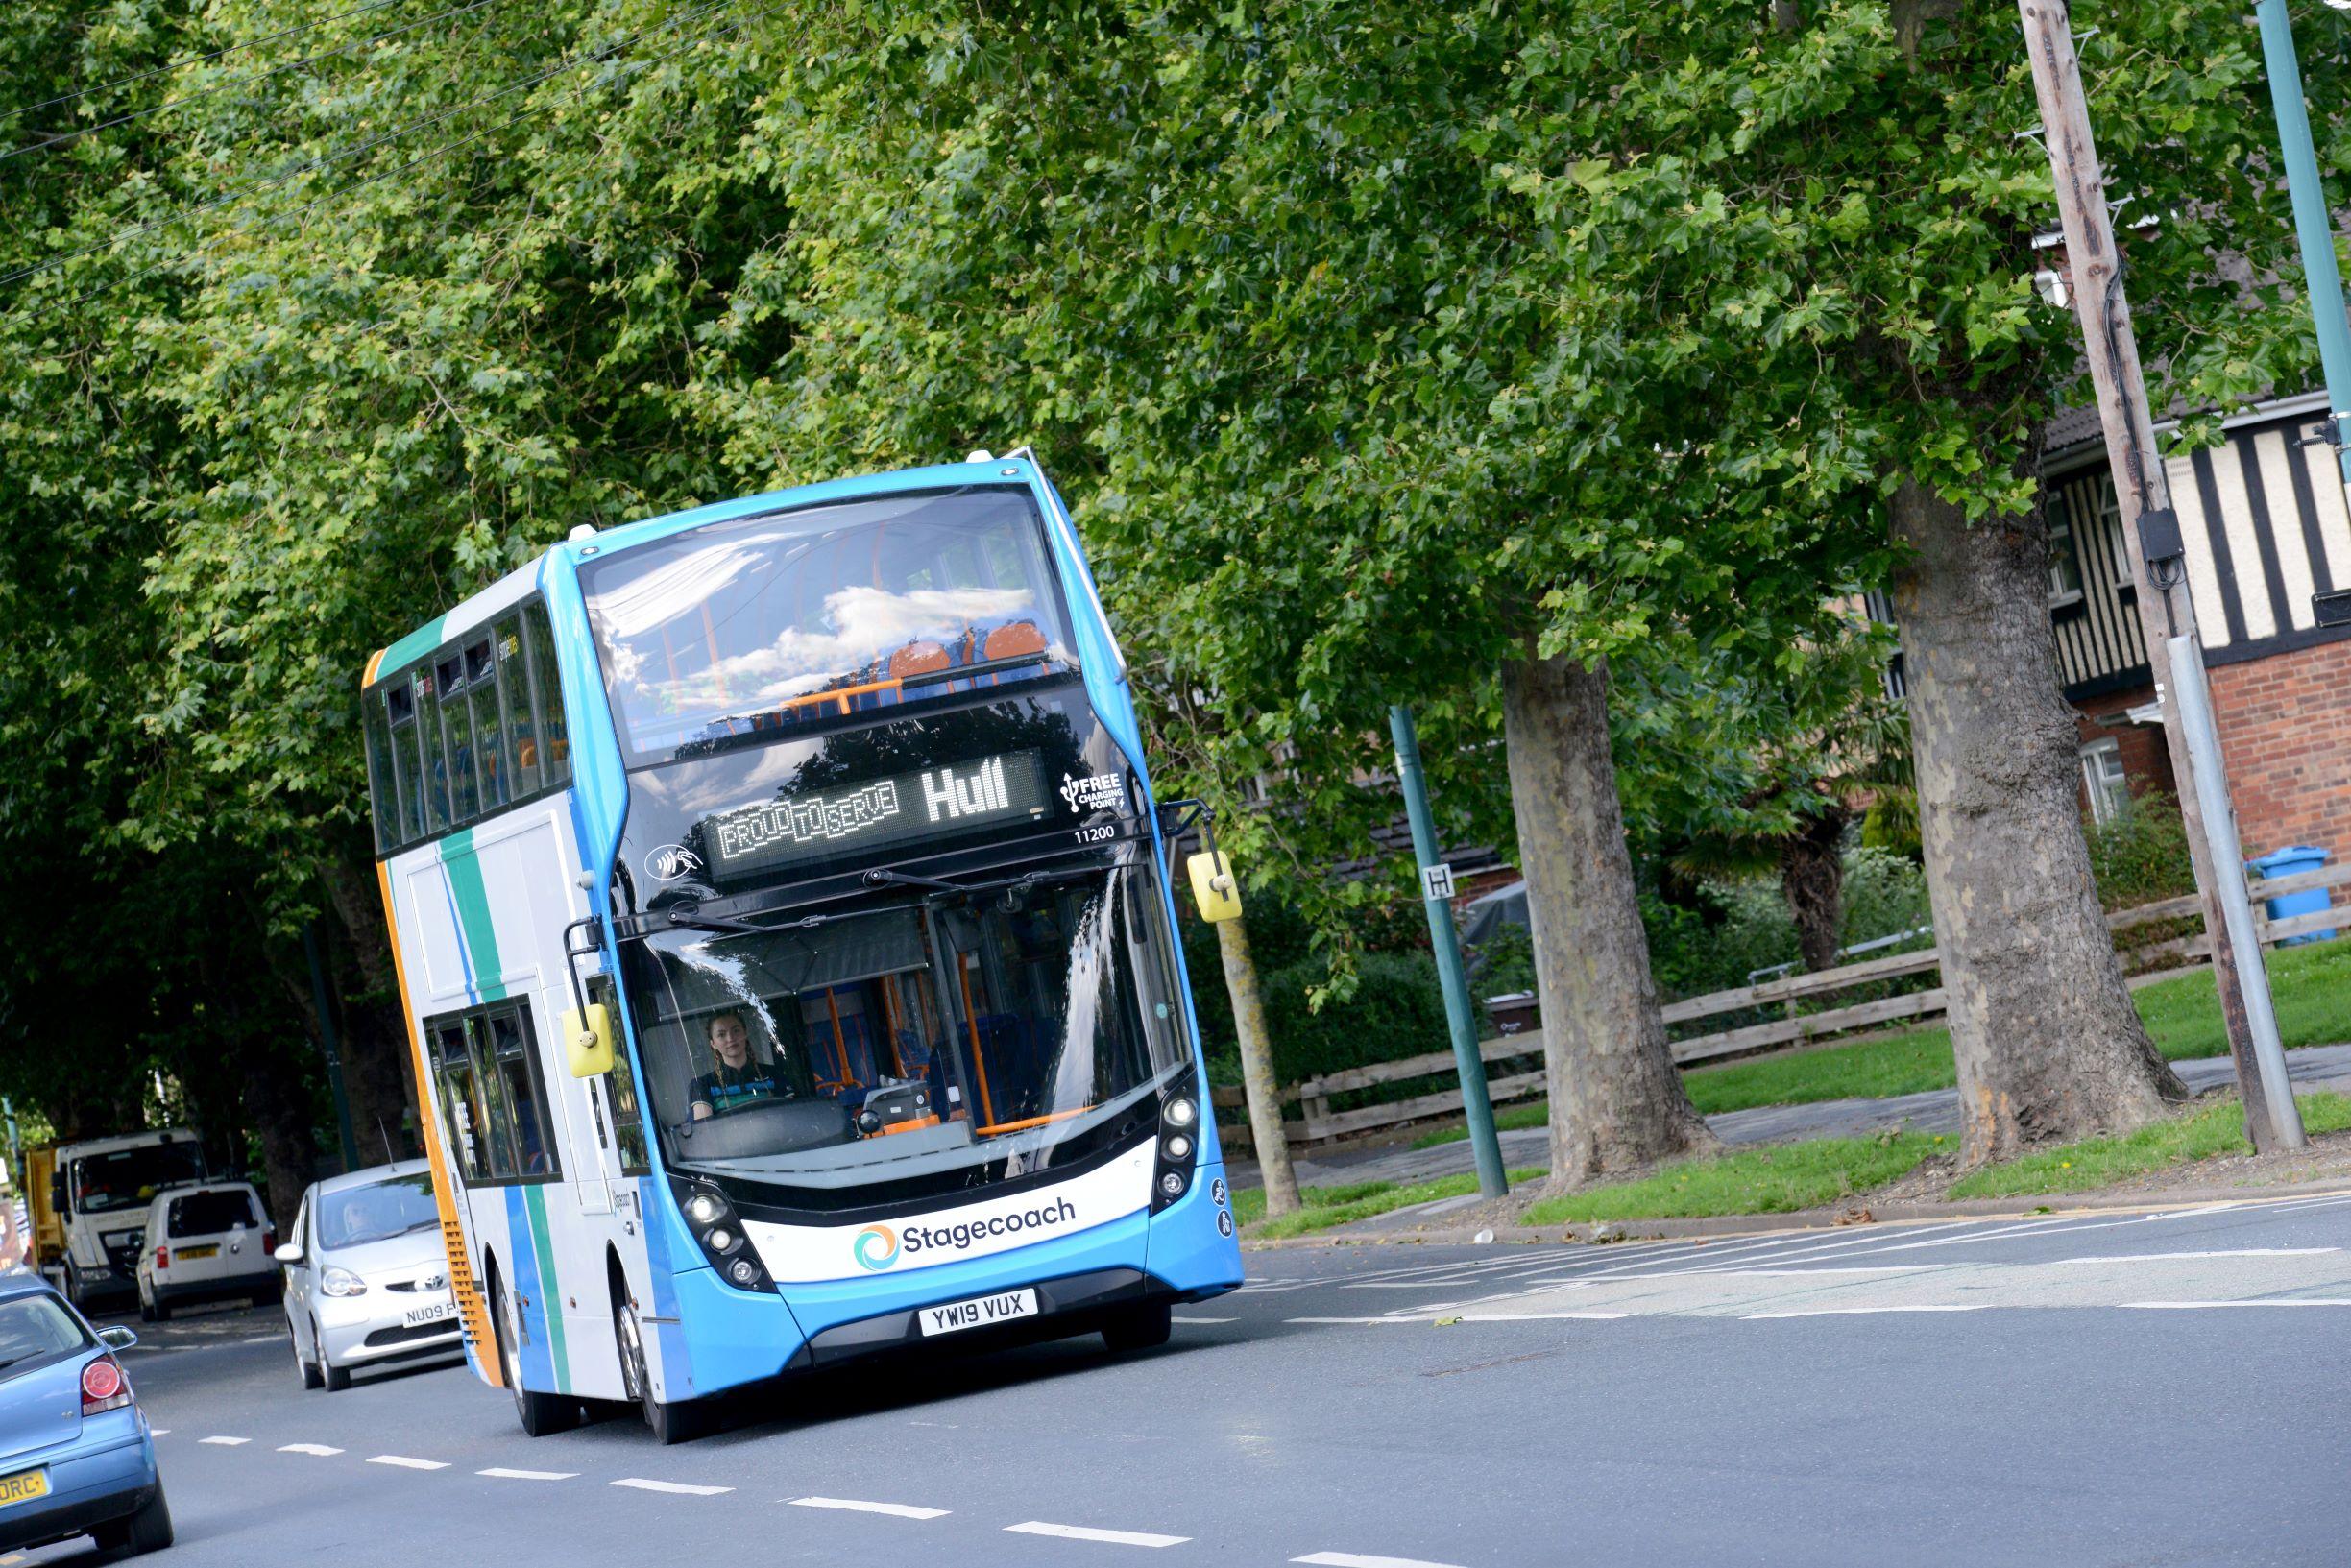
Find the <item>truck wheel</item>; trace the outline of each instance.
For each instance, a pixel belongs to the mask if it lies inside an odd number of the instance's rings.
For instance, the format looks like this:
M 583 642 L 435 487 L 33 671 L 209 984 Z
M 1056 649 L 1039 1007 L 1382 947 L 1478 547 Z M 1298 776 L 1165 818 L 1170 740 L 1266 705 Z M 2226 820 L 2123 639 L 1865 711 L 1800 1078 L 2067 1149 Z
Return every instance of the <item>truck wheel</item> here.
M 67 1298 L 77 1310 L 86 1310 L 86 1302 L 84 1289 L 77 1266 L 68 1258 L 64 1269 L 64 1289 Z

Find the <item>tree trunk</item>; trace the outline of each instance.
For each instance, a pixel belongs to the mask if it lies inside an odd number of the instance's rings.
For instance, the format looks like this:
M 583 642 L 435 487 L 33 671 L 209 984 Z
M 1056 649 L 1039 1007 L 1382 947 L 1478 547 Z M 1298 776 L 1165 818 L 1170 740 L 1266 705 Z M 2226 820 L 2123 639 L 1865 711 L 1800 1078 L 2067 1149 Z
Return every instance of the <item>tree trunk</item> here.
M 2042 511 L 1969 524 L 1958 508 L 1905 478 L 1893 497 L 1893 534 L 1910 552 L 1893 582 L 1911 718 L 1920 827 L 1963 1111 L 1962 1166 L 2008 1157 L 2032 1145 L 2128 1129 L 2154 1120 L 2187 1092 L 2154 1049 L 2131 1002 L 2094 886 L 2078 808 L 2076 725 L 2058 692 L 2048 597 L 2048 538 Z
M 1252 1138 L 1270 1218 L 1294 1212 L 1302 1205 L 1290 1157 L 1259 984 L 1242 917 L 1216 923 L 1223 970 L 1232 1010 Z
M 1717 1144 L 1692 1106 L 1672 1059 L 1652 978 L 1624 832 L 1608 729 L 1606 666 L 1587 667 L 1568 657 L 1538 658 L 1530 641 L 1527 657 L 1506 663 L 1502 673 L 1508 762 L 1536 963 L 1549 1092 L 1553 1187 L 1568 1187 Z
M 416 1136 L 414 1065 L 406 1018 L 401 1005 L 379 887 L 364 869 L 339 857 L 321 860 L 320 874 L 338 917 L 352 963 L 331 965 L 329 973 L 340 1005 L 346 1090 L 351 1110 L 354 1139 L 362 1164 L 405 1157 L 422 1149 Z
M 1782 848 L 1780 868 L 1784 898 L 1797 929 L 1804 968 L 1815 973 L 1834 967 L 1840 943 L 1842 913 L 1842 877 L 1841 841 L 1850 814 L 1831 803 L 1819 814 L 1806 818 Z

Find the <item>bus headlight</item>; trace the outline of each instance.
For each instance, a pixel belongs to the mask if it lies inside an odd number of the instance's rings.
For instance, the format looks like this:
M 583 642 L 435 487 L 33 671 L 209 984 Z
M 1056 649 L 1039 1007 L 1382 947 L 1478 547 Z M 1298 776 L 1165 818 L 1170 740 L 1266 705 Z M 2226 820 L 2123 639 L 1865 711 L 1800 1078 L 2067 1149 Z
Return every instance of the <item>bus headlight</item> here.
M 1151 1189 L 1151 1209 L 1154 1214 L 1171 1206 L 1188 1192 L 1200 1156 L 1199 1126 L 1201 1117 L 1194 1075 L 1186 1072 L 1165 1089 L 1159 1105 L 1161 1137 L 1158 1145 L 1155 1172 Z
M 686 1194 L 679 1207 L 703 1252 L 723 1280 L 745 1290 L 766 1290 L 771 1284 L 755 1249 L 747 1246 L 747 1236 L 727 1196 L 715 1188 L 696 1187 Z

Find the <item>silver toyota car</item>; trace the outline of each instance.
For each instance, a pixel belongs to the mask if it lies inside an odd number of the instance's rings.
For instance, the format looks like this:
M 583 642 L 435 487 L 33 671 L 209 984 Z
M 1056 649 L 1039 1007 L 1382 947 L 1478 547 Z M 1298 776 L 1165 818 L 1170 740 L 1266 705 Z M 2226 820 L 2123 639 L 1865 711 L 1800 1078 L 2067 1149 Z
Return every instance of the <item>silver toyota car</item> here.
M 305 1388 L 344 1389 L 356 1367 L 462 1352 L 461 1327 L 452 1293 L 429 1170 L 422 1160 L 372 1168 L 316 1182 L 305 1192 L 290 1240 L 274 1254 L 285 1266 L 284 1303 L 300 1375 Z

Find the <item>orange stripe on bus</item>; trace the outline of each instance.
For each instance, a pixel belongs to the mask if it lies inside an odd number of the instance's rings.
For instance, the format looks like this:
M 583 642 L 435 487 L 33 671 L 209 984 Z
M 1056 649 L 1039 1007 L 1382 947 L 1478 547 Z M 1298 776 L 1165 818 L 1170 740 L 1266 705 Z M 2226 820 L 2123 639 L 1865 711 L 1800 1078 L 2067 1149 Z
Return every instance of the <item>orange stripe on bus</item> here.
M 464 1229 L 457 1214 L 453 1183 L 435 1130 L 435 1111 L 422 1028 L 411 1001 L 404 971 L 387 862 L 378 861 L 378 875 L 399 991 L 411 1040 L 420 1129 L 432 1177 L 449 1269 L 451 1289 L 469 1336 L 476 1349 L 476 1364 L 494 1387 L 503 1387 L 503 1363 L 490 1328 L 487 1308 L 476 1286 L 464 1242 Z

